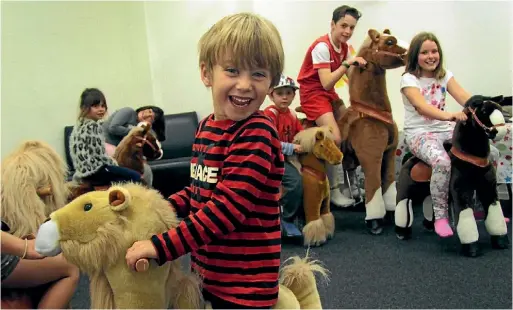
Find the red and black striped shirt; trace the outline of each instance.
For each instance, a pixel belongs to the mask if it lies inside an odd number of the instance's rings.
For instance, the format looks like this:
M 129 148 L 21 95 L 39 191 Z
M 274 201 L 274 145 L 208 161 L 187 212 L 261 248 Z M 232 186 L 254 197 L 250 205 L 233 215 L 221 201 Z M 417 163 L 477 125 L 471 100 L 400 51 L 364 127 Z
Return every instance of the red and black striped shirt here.
M 160 235 L 153 236 L 152 241 L 157 250 L 160 264 L 177 258 L 190 252 L 192 266 L 203 278 L 203 288 L 210 293 L 226 301 L 241 305 L 260 307 L 270 307 L 276 303 L 278 294 L 278 275 L 280 263 L 281 243 L 279 197 L 279 191 L 284 170 L 284 160 L 278 135 L 269 119 L 259 111 L 239 122 L 229 120 L 215 121 L 212 115 L 201 121 L 195 138 L 191 163 L 191 185 L 168 198 L 178 213 L 187 215 L 178 227 Z

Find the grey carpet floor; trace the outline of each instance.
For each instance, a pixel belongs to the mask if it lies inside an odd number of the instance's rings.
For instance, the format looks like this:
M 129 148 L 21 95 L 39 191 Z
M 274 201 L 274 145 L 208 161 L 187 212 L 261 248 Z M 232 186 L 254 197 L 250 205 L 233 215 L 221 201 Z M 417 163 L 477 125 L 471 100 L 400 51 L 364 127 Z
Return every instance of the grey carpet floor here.
M 457 237 L 441 240 L 435 234 L 423 230 L 420 218 L 416 218 L 414 225 L 414 237 L 408 241 L 401 241 L 396 238 L 392 226 L 387 227 L 381 236 L 373 236 L 367 233 L 364 226 L 364 213 L 334 210 L 336 221 L 336 235 L 330 242 L 321 247 L 311 249 L 310 254 L 313 258 L 318 259 L 330 270 L 330 282 L 319 281 L 318 287 L 324 308 L 373 308 L 377 309 L 398 308 L 406 309 L 417 308 L 467 308 L 477 309 L 490 308 L 497 309 L 512 308 L 512 250 L 492 250 L 483 222 L 479 222 L 480 240 L 483 255 L 477 258 L 467 258 L 459 254 L 459 245 Z M 83 276 L 72 302 L 72 308 L 89 308 L 88 277 Z M 282 260 L 294 255 L 305 255 L 306 251 L 302 246 L 291 244 L 283 244 Z M 511 225 L 507 226 L 511 241 Z M 188 258 L 184 257 L 184 263 L 188 264 Z

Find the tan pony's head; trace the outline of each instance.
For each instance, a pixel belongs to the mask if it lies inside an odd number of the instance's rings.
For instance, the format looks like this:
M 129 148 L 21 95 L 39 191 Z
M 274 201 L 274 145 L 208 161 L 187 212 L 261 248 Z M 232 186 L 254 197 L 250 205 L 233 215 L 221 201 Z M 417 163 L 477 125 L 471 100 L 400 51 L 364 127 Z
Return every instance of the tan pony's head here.
M 131 129 L 127 136 L 124 137 L 117 147 L 113 157 L 117 161 L 120 166 L 132 169 L 142 173 L 144 172 L 143 162 L 145 158 L 151 160 L 153 160 L 161 158 L 163 154 L 160 143 L 151 131 L 151 125 L 146 122 L 141 122 L 135 127 Z
M 301 147 L 304 153 L 310 153 L 319 159 L 327 162 L 332 165 L 338 164 L 342 161 L 343 155 L 339 148 L 338 148 L 334 142 L 334 136 L 331 128 L 327 126 L 323 126 L 321 127 L 313 127 L 300 131 L 294 138 L 293 143 L 301 145 Z
M 62 208 L 52 213 L 47 221 L 41 225 L 36 238 L 36 250 L 46 256 L 54 256 L 62 253 L 66 260 L 78 266 L 80 270 L 88 274 L 91 281 L 91 308 L 122 308 L 130 306 L 134 308 L 152 308 L 168 306 L 163 304 L 157 305 L 151 296 L 125 302 L 122 294 L 115 296 L 114 287 L 118 293 L 141 292 L 139 288 L 130 283 L 130 279 L 137 278 L 140 286 L 149 286 L 156 285 L 160 287 L 152 292 L 161 297 L 160 292 L 167 295 L 166 299 L 174 303 L 174 309 L 179 308 L 183 309 L 192 304 L 192 308 L 198 308 L 197 303 L 201 301 L 198 285 L 195 281 L 183 282 L 184 277 L 180 268 L 180 262 L 176 260 L 160 266 L 151 262 L 148 270 L 137 275 L 127 267 L 125 257 L 127 250 L 136 241 L 149 239 L 155 234 L 160 234 L 178 226 L 179 221 L 166 200 L 158 191 L 133 183 L 126 183 L 119 185 L 114 185 L 107 190 L 88 192 L 78 197 Z
M 69 193 L 65 183 L 67 172 L 67 166 L 61 158 L 48 144 L 41 141 L 27 141 L 2 161 L 1 172 L 1 209 L 2 219 L 11 227 L 11 233 L 19 237 L 36 233 L 38 228 L 52 212 L 64 206 Z

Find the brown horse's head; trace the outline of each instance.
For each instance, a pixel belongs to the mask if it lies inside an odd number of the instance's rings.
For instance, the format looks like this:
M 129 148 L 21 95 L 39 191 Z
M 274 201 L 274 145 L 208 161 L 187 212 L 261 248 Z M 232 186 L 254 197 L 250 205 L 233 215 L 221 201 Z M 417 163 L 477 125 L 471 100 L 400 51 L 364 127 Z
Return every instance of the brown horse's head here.
M 132 128 L 127 136 L 125 136 L 116 148 L 114 158 L 120 166 L 132 169 L 142 173 L 144 172 L 143 163 L 144 159 L 153 160 L 160 158 L 163 154 L 160 144 L 153 133 L 151 131 L 151 125 L 146 122 L 141 122 L 136 127 Z
M 364 42 L 358 54 L 358 56 L 362 57 L 369 63 L 384 71 L 384 70 L 397 68 L 405 65 L 405 58 L 407 51 L 405 43 L 398 43 L 398 39 L 391 34 L 390 30 L 386 29 L 381 33 L 374 29 L 370 29 L 368 32 L 368 37 Z

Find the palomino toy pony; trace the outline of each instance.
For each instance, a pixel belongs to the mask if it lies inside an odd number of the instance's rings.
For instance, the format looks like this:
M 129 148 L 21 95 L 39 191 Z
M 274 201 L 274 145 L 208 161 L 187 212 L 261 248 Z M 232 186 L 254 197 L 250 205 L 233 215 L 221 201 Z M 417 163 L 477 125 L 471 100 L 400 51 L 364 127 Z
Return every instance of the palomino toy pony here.
M 303 229 L 303 238 L 305 246 L 318 246 L 323 244 L 334 235 L 335 227 L 334 217 L 330 210 L 330 188 L 326 172 L 326 162 L 332 165 L 338 164 L 342 161 L 343 155 L 333 140 L 333 133 L 329 127 L 312 127 L 299 132 L 294 138 L 293 143 L 301 145 L 303 153 L 299 155 L 295 155 L 291 158 L 291 162 L 301 171 L 304 191 L 303 196 L 303 202 L 306 224 Z M 299 165 L 293 162 L 299 161 Z
M 84 194 L 62 208 L 50 215 L 50 219 L 41 226 L 36 239 L 36 250 L 43 255 L 52 256 L 62 252 L 66 259 L 77 266 L 90 277 L 91 307 L 102 309 L 124 308 L 183 309 L 199 309 L 208 306 L 208 301 L 203 302 L 198 278 L 194 273 L 183 274 L 177 260 L 159 266 L 155 261 L 143 259 L 136 262 L 137 272 L 128 268 L 125 259 L 126 251 L 135 241 L 148 239 L 154 234 L 161 233 L 179 225 L 176 216 L 165 199 L 156 191 L 137 184 L 127 183 L 113 186 L 105 191 L 95 191 Z M 294 257 L 293 263 L 281 268 L 279 297 L 275 309 L 321 309 L 321 304 L 315 280 L 314 271 L 326 277 L 327 271 L 315 261 Z
M 36 233 L 39 227 L 49 215 L 52 212 L 65 205 L 68 194 L 68 190 L 65 184 L 65 178 L 67 174 L 67 167 L 62 159 L 47 143 L 40 141 L 26 141 L 20 147 L 4 159 L 1 166 L 1 206 L 2 219 L 11 229 L 10 233 L 18 237 L 22 237 Z
M 477 242 L 479 237 L 477 226 L 472 208 L 471 209 L 474 192 L 484 207 L 486 215 L 485 226 L 491 237 L 492 248 L 503 249 L 508 247 L 509 241 L 506 224 L 498 197 L 495 167 L 488 160 L 490 149 L 489 140 L 500 139 L 505 135 L 504 118 L 501 112 L 502 107 L 494 101 L 500 101 L 500 97 L 496 98 L 480 96 L 473 96 L 466 102 L 464 110 L 469 120 L 463 122 L 458 122 L 454 129 L 452 142 L 444 145 L 451 159 L 451 174 L 449 198 L 453 214 L 458 218 L 453 220 L 457 225 L 456 230 L 461 243 L 464 255 L 473 257 L 478 255 L 479 249 Z M 424 225 L 428 228 L 432 228 L 432 207 L 429 190 L 431 173 L 431 167 L 416 157 L 410 157 L 401 168 L 398 185 L 397 204 L 395 215 L 396 234 L 399 239 L 409 239 L 412 233 L 413 213 L 413 203 L 423 203 L 425 218 Z
M 161 158 L 163 154 L 160 143 L 151 131 L 151 125 L 146 122 L 140 122 L 137 126 L 131 129 L 129 133 L 125 136 L 116 148 L 113 158 L 121 167 L 129 168 L 138 172 L 142 175 L 144 171 L 144 167 L 143 165 L 146 159 L 153 160 Z M 104 190 L 109 188 L 110 184 L 92 184 L 86 181 L 79 184 L 72 182 L 69 183 L 71 194 L 68 201 L 70 201 L 85 193 L 95 190 Z
M 368 37 L 356 55 L 364 58 L 367 62 L 366 67 L 352 67 L 349 72 L 349 83 L 350 107 L 343 112 L 337 122 L 340 129 L 343 143 L 342 148 L 346 162 L 350 157 L 354 163 L 353 168 L 360 164 L 364 173 L 365 181 L 365 191 L 366 223 L 372 234 L 380 234 L 382 230 L 382 221 L 388 211 L 393 212 L 395 208 L 396 195 L 395 180 L 395 153 L 398 142 L 398 130 L 392 116 L 391 105 L 387 95 L 386 82 L 386 70 L 400 67 L 404 65 L 405 48 L 399 46 L 396 38 L 390 34 L 388 29 L 381 34 L 372 28 L 368 33 Z M 344 163 L 345 169 L 349 168 Z
M 68 195 L 68 189 L 64 182 L 67 174 L 67 166 L 61 158 L 47 143 L 40 141 L 27 141 L 22 143 L 20 147 L 6 157 L 1 163 L 1 202 L 0 206 L 2 219 L 9 227 L 6 232 L 21 238 L 33 238 L 39 227 L 52 212 L 64 206 Z M 6 309 L 24 308 L 29 309 L 36 307 L 43 292 L 47 288 L 42 286 L 28 289 L 17 289 L 2 287 L 2 293 L 1 308 Z
M 182 273 L 179 261 L 169 262 L 159 267 L 155 262 L 151 262 L 145 273 L 130 270 L 125 261 L 125 255 L 128 248 L 136 241 L 148 239 L 155 233 L 161 233 L 177 226 L 178 222 L 175 213 L 171 211 L 169 204 L 158 192 L 135 184 L 127 183 L 122 186 L 113 186 L 105 191 L 93 191 L 82 195 L 57 211 L 51 214 L 49 220 L 41 226 L 36 238 L 36 250 L 43 255 L 52 256 L 62 253 L 66 259 L 88 275 L 90 280 L 91 307 L 97 309 L 130 308 L 145 308 L 166 309 L 170 307 L 177 309 L 192 308 L 199 308 L 200 304 L 195 303 L 199 298 L 200 292 L 197 279 L 191 274 L 187 276 Z

